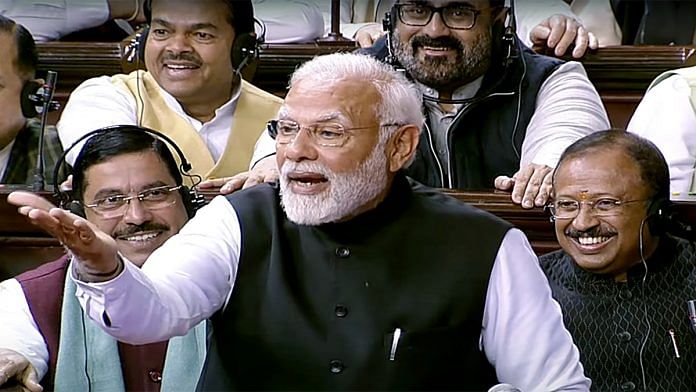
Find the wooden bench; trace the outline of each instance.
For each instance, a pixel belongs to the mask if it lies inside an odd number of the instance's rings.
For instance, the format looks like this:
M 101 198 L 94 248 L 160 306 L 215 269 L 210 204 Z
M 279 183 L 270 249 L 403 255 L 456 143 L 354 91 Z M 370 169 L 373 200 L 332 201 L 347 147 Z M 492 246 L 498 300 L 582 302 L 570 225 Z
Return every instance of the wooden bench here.
M 590 79 L 595 85 L 606 107 L 613 126 L 619 128 L 624 128 L 648 85 L 657 75 L 669 69 L 696 65 L 696 46 L 616 46 L 597 49 L 596 53 L 588 53 L 582 60 Z M 59 76 L 56 98 L 64 104 L 70 92 L 85 79 L 97 76 L 126 72 L 135 66 L 122 60 L 123 43 L 48 42 L 38 44 L 40 72 L 51 70 L 57 71 Z M 252 81 L 257 86 L 280 96 L 284 95 L 289 75 L 302 63 L 318 55 L 340 51 L 348 51 L 355 48 L 341 44 L 265 44 L 260 49 L 260 55 Z M 52 119 L 57 121 L 57 114 L 53 114 Z

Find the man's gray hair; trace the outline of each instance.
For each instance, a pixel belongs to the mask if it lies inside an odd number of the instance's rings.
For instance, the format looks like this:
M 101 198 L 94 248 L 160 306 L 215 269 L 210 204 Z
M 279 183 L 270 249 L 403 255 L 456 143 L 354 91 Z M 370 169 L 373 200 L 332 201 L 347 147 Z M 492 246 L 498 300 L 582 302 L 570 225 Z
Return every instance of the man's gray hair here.
M 369 56 L 351 53 L 335 53 L 316 57 L 305 63 L 293 73 L 290 81 L 289 88 L 299 83 L 309 82 L 319 85 L 328 84 L 345 79 L 363 80 L 373 85 L 381 97 L 381 104 L 375 108 L 375 113 L 382 124 L 397 124 L 401 125 L 414 124 L 421 130 L 424 123 L 424 117 L 422 111 L 421 94 L 415 85 L 407 79 L 403 73 L 396 70 L 387 64 L 381 62 Z M 398 128 L 394 127 L 386 127 L 389 136 Z

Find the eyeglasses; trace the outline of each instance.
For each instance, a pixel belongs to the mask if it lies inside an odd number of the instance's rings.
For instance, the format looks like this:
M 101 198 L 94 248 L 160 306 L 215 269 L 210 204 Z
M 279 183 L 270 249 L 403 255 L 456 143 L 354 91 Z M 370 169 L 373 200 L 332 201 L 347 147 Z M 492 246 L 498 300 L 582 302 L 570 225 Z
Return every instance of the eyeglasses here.
M 463 30 L 470 29 L 475 25 L 477 17 L 482 11 L 475 9 L 468 5 L 464 4 L 455 3 L 442 7 L 435 7 L 425 4 L 396 4 L 400 21 L 405 24 L 411 26 L 425 26 L 429 24 L 434 14 L 439 13 L 445 26 L 452 29 L 461 29 Z
M 163 209 L 175 204 L 176 200 L 172 192 L 179 190 L 184 185 L 174 186 L 161 186 L 144 190 L 132 196 L 120 195 L 113 195 L 100 199 L 94 201 L 90 204 L 84 204 L 84 206 L 91 209 L 96 213 L 106 219 L 116 218 L 124 215 L 130 202 L 134 199 L 138 199 L 146 209 L 151 210 Z
M 317 145 L 325 147 L 342 147 L 352 135 L 349 131 L 364 129 L 368 129 L 377 126 L 381 127 L 392 126 L 397 126 L 400 124 L 381 124 L 362 127 L 346 128 L 342 125 L 337 123 L 319 123 L 303 126 L 292 120 L 272 120 L 267 123 L 267 130 L 271 138 L 275 139 L 278 144 L 289 144 L 293 142 L 302 129 L 306 129 L 312 139 Z
M 646 199 L 626 200 L 624 201 L 611 198 L 601 198 L 593 201 L 557 200 L 552 203 L 545 206 L 556 219 L 573 219 L 577 217 L 583 205 L 587 205 L 590 209 L 589 213 L 596 217 L 600 217 L 613 216 L 621 214 L 624 205 L 631 203 L 648 201 Z

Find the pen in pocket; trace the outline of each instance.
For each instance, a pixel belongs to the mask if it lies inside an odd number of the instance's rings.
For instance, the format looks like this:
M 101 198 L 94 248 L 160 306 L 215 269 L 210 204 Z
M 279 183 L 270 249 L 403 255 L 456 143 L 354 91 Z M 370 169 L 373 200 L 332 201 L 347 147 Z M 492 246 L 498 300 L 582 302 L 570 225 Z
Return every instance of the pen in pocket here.
M 668 332 L 669 335 L 671 340 L 672 345 L 674 350 L 675 358 L 680 358 L 680 355 L 676 340 L 676 334 L 674 330 L 675 329 L 669 329 Z
M 395 328 L 392 341 L 389 359 L 390 361 L 394 361 L 395 359 L 396 352 L 398 345 L 399 340 L 401 336 L 401 329 L 399 328 Z

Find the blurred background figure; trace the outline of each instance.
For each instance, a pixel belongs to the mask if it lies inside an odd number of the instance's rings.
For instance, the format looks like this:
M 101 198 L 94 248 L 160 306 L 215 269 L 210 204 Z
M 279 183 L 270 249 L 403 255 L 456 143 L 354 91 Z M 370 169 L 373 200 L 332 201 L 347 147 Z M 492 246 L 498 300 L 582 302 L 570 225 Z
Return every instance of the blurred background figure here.
M 12 19 L 26 26 L 37 42 L 51 41 L 60 39 L 68 41 L 115 41 L 123 39 L 134 32 L 134 28 L 146 21 L 142 8 L 146 0 L 56 0 L 52 1 L 30 0 L 0 0 L 0 14 Z M 323 19 L 319 6 L 312 1 L 294 0 L 253 0 L 254 12 L 257 18 L 266 25 L 265 38 L 268 43 L 308 42 L 322 36 L 324 30 Z M 257 27 L 257 32 L 260 36 L 263 29 Z
M 35 78 L 35 74 L 38 58 L 34 41 L 27 29 L 11 20 L 0 15 L 0 50 L 3 54 L 0 58 L 0 184 L 32 184 L 38 156 L 41 124 L 29 95 L 36 93 L 41 84 Z M 62 151 L 55 127 L 48 127 L 44 137 L 44 167 L 51 167 Z

